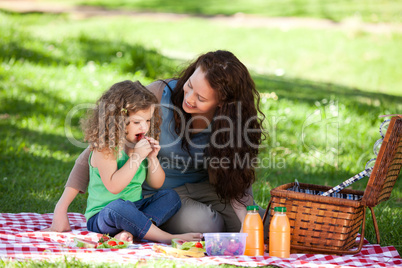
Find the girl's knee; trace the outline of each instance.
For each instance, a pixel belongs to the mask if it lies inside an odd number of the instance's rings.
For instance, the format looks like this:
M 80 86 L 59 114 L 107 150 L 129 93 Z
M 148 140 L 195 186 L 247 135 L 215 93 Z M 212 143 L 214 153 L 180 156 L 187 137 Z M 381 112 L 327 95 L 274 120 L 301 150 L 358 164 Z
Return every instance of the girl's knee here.
M 169 202 L 171 204 L 180 203 L 181 205 L 181 200 L 179 195 L 178 195 L 176 191 L 167 189 L 165 190 L 161 190 L 160 193 L 166 200 L 166 202 Z
M 118 200 L 115 200 L 106 205 L 105 208 L 106 208 L 113 211 L 120 210 L 121 208 L 126 206 L 126 201 L 125 201 L 121 199 L 116 199 Z

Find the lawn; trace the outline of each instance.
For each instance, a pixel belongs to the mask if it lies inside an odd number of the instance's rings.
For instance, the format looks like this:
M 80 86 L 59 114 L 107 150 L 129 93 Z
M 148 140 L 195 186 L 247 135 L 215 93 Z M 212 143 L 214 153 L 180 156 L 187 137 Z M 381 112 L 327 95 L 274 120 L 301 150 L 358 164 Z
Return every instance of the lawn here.
M 372 23 L 385 22 L 391 22 L 402 23 L 402 0 L 339 0 L 335 1 L 327 0 L 283 0 L 279 1 L 273 0 L 206 0 L 202 1 L 190 0 L 118 0 L 114 1 L 102 0 L 50 0 L 53 1 L 64 2 L 71 5 L 96 6 L 109 9 L 125 9 L 143 12 L 162 12 L 190 14 L 203 17 L 208 16 L 229 16 L 241 13 L 245 14 L 272 17 L 286 17 L 317 18 L 324 19 L 336 22 L 341 22 L 352 18 L 363 21 Z
M 258 179 L 254 188 L 256 201 L 263 207 L 267 206 L 271 188 L 293 181 L 334 186 L 363 170 L 366 161 L 375 157 L 371 149 L 379 136 L 378 128 L 382 121 L 378 115 L 402 112 L 402 95 L 401 86 L 402 34 L 371 34 L 359 31 L 300 29 L 283 30 L 271 28 L 232 27 L 224 24 L 215 24 L 201 18 L 188 18 L 180 20 L 161 21 L 143 18 L 96 18 L 76 20 L 64 15 L 30 14 L 23 15 L 0 11 L 0 136 L 0 212 L 28 212 L 47 213 L 52 212 L 75 160 L 83 149 L 70 141 L 83 139 L 78 121 L 85 113 L 85 108 L 74 112 L 76 106 L 94 102 L 111 84 L 125 79 L 138 80 L 145 84 L 159 78 L 170 78 L 190 59 L 208 50 L 225 49 L 233 51 L 250 69 L 258 89 L 262 94 L 262 108 L 266 117 L 265 126 L 270 135 L 260 152 L 261 166 L 257 171 Z M 375 208 L 383 245 L 393 245 L 401 252 L 402 197 L 402 184 L 399 177 L 390 199 Z M 87 196 L 80 195 L 70 207 L 70 211 L 84 213 Z M 372 243 L 376 243 L 374 229 L 369 219 L 366 238 Z M 349 188 L 364 190 L 368 179 L 364 179 Z

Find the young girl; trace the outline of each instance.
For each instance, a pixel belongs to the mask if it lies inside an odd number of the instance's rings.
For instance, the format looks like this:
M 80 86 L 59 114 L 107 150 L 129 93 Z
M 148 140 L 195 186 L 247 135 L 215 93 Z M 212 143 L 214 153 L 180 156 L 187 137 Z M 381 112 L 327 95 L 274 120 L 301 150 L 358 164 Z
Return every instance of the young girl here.
M 179 235 L 172 235 L 156 227 L 165 222 L 177 212 L 181 206 L 180 198 L 176 192 L 168 189 L 159 191 L 150 197 L 143 199 L 141 187 L 144 181 L 153 188 L 158 189 L 164 184 L 165 174 L 157 158 L 160 146 L 156 139 L 158 135 L 160 121 L 159 110 L 155 105 L 159 103 L 155 96 L 138 82 L 125 81 L 115 84 L 98 100 L 97 105 L 92 114 L 84 121 L 83 126 L 86 141 L 88 141 L 91 152 L 88 160 L 90 176 L 87 205 L 85 216 L 87 220 L 87 227 L 89 231 L 108 234 L 119 239 L 130 241 L 134 239 L 139 240 L 143 239 L 167 243 L 174 237 L 186 240 L 200 240 L 202 234 L 196 233 L 191 233 Z

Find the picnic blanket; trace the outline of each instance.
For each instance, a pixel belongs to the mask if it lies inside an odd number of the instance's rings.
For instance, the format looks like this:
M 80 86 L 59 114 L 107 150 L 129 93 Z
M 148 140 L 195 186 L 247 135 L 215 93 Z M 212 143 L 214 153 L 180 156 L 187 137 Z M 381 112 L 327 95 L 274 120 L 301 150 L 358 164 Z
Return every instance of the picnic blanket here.
M 72 242 L 75 237 L 94 241 L 98 241 L 100 234 L 87 231 L 85 217 L 78 213 L 68 213 L 72 230 L 71 232 L 58 233 L 52 232 L 40 232 L 51 225 L 53 214 L 21 213 L 0 213 L 0 258 L 4 260 L 22 260 L 26 259 L 41 260 L 45 259 L 49 261 L 67 258 L 75 258 L 87 263 L 111 262 L 116 263 L 136 263 L 149 260 L 162 259 L 173 259 L 179 262 L 197 265 L 215 265 L 226 264 L 253 267 L 269 265 L 284 267 L 402 267 L 402 260 L 397 251 L 393 246 L 382 247 L 378 245 L 373 245 L 366 242 L 361 252 L 355 255 L 340 256 L 317 254 L 291 254 L 290 258 L 285 259 L 270 257 L 266 252 L 265 256 L 258 257 L 240 256 L 207 256 L 200 258 L 176 258 L 163 255 L 152 250 L 153 243 L 135 243 L 124 249 L 94 249 L 73 247 Z

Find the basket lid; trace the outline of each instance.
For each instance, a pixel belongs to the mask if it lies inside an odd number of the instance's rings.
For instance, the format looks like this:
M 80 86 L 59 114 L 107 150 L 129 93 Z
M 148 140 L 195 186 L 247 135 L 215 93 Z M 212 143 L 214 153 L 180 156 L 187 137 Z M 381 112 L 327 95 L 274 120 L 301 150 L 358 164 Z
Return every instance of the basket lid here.
M 385 200 L 389 199 L 392 190 L 399 175 L 402 165 L 402 115 L 398 115 L 393 117 L 392 117 L 380 149 L 372 171 L 365 191 L 362 199 L 362 203 L 367 206 L 372 207 Z

